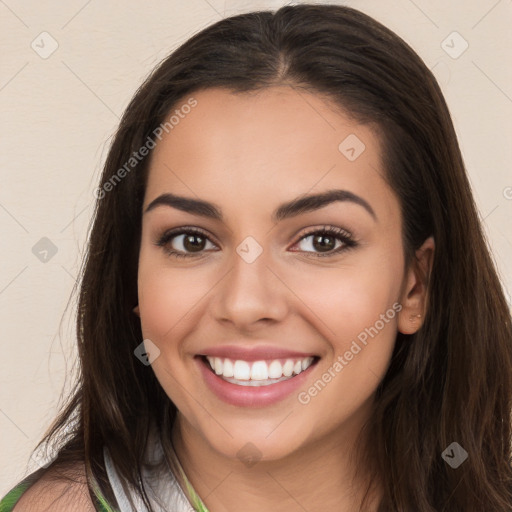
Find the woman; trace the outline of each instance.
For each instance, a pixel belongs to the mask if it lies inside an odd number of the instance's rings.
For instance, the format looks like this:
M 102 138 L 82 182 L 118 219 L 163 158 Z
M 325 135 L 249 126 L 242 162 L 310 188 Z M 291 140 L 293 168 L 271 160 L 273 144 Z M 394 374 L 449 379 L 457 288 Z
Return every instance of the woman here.
M 512 335 L 510 315 L 481 227 L 448 109 L 435 79 L 416 54 L 395 34 L 361 12 L 342 6 L 300 5 L 226 18 L 195 35 L 172 54 L 148 78 L 128 106 L 110 150 L 97 194 L 97 207 L 82 278 L 77 329 L 82 374 L 71 400 L 43 440 L 62 444 L 53 463 L 26 478 L 2 501 L 3 510 L 68 510 L 71 503 L 75 510 L 220 510 L 461 511 L 503 511 L 512 509 L 511 435 Z

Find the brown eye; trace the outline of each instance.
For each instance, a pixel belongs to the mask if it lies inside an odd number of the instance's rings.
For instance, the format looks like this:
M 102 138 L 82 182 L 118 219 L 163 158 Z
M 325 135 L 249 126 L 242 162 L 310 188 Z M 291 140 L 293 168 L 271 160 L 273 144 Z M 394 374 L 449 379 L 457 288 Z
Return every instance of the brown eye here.
M 357 244 L 353 239 L 349 233 L 341 229 L 333 227 L 325 227 L 324 229 L 313 231 L 302 237 L 297 244 L 299 247 L 298 251 L 311 252 L 318 257 L 336 255 L 343 251 L 356 246 Z
M 182 244 L 186 251 L 194 252 L 203 250 L 205 245 L 206 239 L 200 235 L 194 234 L 189 234 L 187 235 L 179 235 L 184 237 Z
M 321 252 L 326 252 L 335 248 L 336 244 L 336 238 L 332 236 L 328 235 L 320 234 L 322 235 L 314 235 L 312 243 L 313 247 Z
M 177 257 L 193 257 L 197 255 L 201 255 L 207 247 L 208 243 L 215 247 L 214 245 L 204 233 L 195 228 L 191 229 L 180 228 L 179 230 L 169 231 L 163 234 L 157 242 L 156 245 L 162 247 L 167 254 Z

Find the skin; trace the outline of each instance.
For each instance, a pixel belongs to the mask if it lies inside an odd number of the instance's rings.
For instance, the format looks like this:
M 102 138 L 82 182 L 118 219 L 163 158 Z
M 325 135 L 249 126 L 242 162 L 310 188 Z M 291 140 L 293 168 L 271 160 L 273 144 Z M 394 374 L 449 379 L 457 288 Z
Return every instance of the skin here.
M 421 326 L 427 296 L 422 274 L 431 265 L 434 243 L 430 238 L 417 252 L 418 264 L 405 269 L 401 236 L 402 222 L 398 199 L 383 178 L 379 137 L 370 127 L 358 124 L 320 96 L 282 85 L 254 93 L 235 94 L 217 88 L 194 93 L 198 105 L 159 141 L 152 155 L 143 210 L 159 195 L 166 192 L 213 202 L 223 211 L 224 221 L 208 219 L 162 205 L 144 214 L 138 273 L 139 304 L 134 310 L 140 317 L 144 338 L 152 341 L 162 352 L 151 365 L 157 378 L 179 412 L 171 435 L 179 458 L 191 482 L 212 512 L 239 510 L 241 503 L 246 511 L 354 510 L 364 482 L 353 480 L 356 463 L 351 451 L 362 426 L 371 414 L 373 396 L 388 367 L 398 330 L 411 335 Z M 299 403 L 296 392 L 274 405 L 254 408 L 238 407 L 223 402 L 206 386 L 193 356 L 207 348 L 222 344 L 269 344 L 321 356 L 302 391 L 306 390 L 349 350 L 352 342 L 397 302 L 403 307 L 322 390 L 306 404 Z M 375 211 L 377 221 L 359 204 L 343 201 L 274 224 L 270 215 L 279 204 L 306 194 L 323 192 L 331 189 L 345 189 L 365 199 Z M 209 236 L 199 257 L 174 258 L 154 243 L 165 230 L 182 226 L 203 228 Z M 343 241 L 336 241 L 328 257 L 313 243 L 311 234 L 327 225 L 347 230 L 359 242 L 356 247 L 334 254 Z M 248 235 L 256 239 L 264 252 L 250 265 L 235 250 Z M 352 162 L 337 147 L 349 134 L 356 134 L 367 148 Z M 249 467 L 236 454 L 249 442 L 256 448 L 258 461 Z M 167 246 L 184 253 L 183 236 L 178 235 Z

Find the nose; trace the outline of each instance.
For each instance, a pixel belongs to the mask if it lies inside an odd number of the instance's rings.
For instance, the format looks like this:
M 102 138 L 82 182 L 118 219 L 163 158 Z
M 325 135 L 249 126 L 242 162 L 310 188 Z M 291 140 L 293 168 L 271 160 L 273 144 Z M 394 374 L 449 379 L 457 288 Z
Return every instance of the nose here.
M 218 285 L 212 310 L 216 320 L 225 324 L 229 323 L 239 331 L 252 331 L 258 326 L 281 321 L 286 315 L 288 310 L 287 299 L 287 288 L 273 269 L 265 251 L 252 262 L 247 261 L 238 253 L 234 251 L 230 262 L 232 266 Z

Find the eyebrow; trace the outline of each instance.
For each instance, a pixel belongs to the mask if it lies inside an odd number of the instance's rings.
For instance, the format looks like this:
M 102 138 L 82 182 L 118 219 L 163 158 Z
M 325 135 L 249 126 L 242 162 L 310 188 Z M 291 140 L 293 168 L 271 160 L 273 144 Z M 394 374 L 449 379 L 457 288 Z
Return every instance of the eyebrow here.
M 373 209 L 368 202 L 359 196 L 349 191 L 345 190 L 334 189 L 322 193 L 302 196 L 296 198 L 279 206 L 272 215 L 272 221 L 277 222 L 323 208 L 335 202 L 350 202 L 358 205 L 364 208 L 372 217 L 377 222 L 377 217 Z M 147 213 L 157 207 L 162 206 L 172 207 L 188 213 L 216 220 L 223 221 L 222 209 L 214 204 L 203 200 L 184 197 L 168 193 L 159 196 L 148 205 L 144 212 Z

